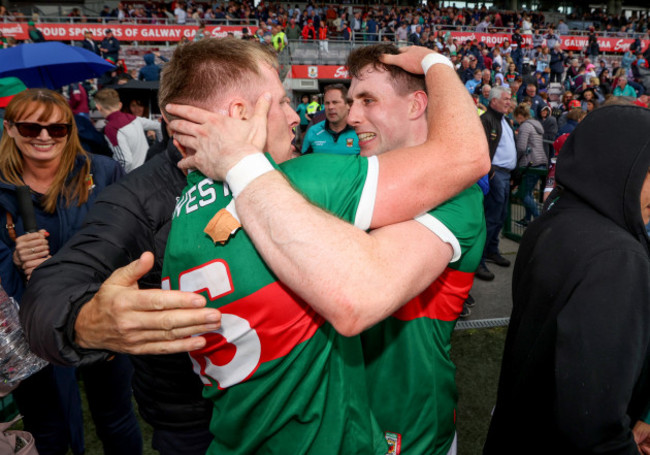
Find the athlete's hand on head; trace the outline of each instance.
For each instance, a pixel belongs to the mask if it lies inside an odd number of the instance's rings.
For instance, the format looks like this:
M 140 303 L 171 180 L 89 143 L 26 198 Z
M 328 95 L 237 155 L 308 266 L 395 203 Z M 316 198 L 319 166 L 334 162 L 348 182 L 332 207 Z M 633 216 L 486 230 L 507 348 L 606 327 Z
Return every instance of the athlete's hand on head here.
M 172 120 L 169 125 L 173 131 L 175 142 L 189 151 L 188 155 L 177 164 L 180 169 L 198 169 L 205 175 L 215 180 L 224 181 L 227 172 L 245 156 L 262 151 L 266 145 L 267 125 L 267 117 L 270 106 L 271 95 L 264 93 L 257 101 L 253 115 L 244 120 L 190 106 L 175 105 L 167 104 L 166 109 L 170 114 L 182 118 Z
M 423 70 L 421 65 L 422 59 L 428 54 L 435 52 L 430 49 L 419 46 L 409 46 L 405 48 L 400 48 L 400 54 L 383 54 L 381 57 L 381 61 L 386 64 L 398 66 L 407 71 L 414 74 L 423 74 Z
M 80 347 L 90 349 L 99 349 L 132 354 L 160 354 L 191 351 L 205 347 L 205 338 L 198 336 L 192 336 L 216 330 L 220 327 L 221 314 L 217 309 L 205 308 L 206 301 L 202 296 L 187 292 L 152 289 L 140 290 L 136 282 L 150 270 L 154 263 L 153 253 L 145 252 L 139 259 L 117 270 L 104 282 L 95 296 L 82 307 L 75 322 L 75 341 Z

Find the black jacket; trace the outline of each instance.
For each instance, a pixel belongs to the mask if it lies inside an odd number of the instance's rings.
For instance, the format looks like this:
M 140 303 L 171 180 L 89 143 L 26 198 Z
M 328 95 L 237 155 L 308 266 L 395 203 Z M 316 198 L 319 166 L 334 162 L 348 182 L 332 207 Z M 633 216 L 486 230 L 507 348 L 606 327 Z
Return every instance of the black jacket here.
M 506 340 L 496 405 L 484 450 L 484 454 L 525 453 L 539 454 L 639 454 L 630 430 L 650 403 L 650 254 L 649 242 L 641 215 L 640 193 L 650 165 L 650 145 L 646 133 L 650 128 L 650 111 L 633 106 L 609 106 L 594 111 L 577 127 L 565 144 L 557 164 L 557 183 L 562 189 L 557 203 L 528 227 L 521 242 L 513 274 L 513 310 Z
M 480 117 L 488 142 L 490 158 L 490 161 L 492 161 L 501 138 L 502 130 L 501 121 L 502 123 L 503 114 L 499 113 L 489 106 L 487 106 L 487 111 Z M 494 174 L 494 169 L 490 169 L 490 177 Z M 506 118 L 507 121 L 512 129 L 512 124 L 510 120 Z M 519 161 L 519 155 L 516 160 Z M 513 136 L 514 134 L 514 128 L 513 130 Z
M 93 40 L 89 40 L 85 39 L 82 42 L 82 47 L 98 55 L 100 55 L 99 45 Z
M 74 323 L 79 310 L 97 291 L 102 283 L 114 270 L 135 260 L 145 251 L 153 251 L 156 262 L 151 272 L 139 281 L 140 288 L 160 288 L 162 264 L 174 206 L 186 183 L 185 175 L 175 166 L 181 155 L 172 147 L 103 191 L 88 214 L 83 227 L 57 254 L 34 272 L 22 300 L 20 316 L 30 345 L 37 354 L 51 362 L 64 365 L 85 365 L 105 358 L 112 353 L 82 349 L 74 343 Z M 131 356 L 135 369 L 133 386 L 140 413 L 146 421 L 156 428 L 171 429 L 207 429 L 212 407 L 201 395 L 203 384 L 193 372 L 188 354 L 154 356 Z

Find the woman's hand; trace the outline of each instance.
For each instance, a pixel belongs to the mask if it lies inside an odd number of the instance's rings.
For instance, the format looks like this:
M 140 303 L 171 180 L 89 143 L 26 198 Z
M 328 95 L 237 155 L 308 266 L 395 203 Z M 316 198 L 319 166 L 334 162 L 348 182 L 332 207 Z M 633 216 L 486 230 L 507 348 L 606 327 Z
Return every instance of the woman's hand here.
M 28 280 L 30 279 L 32 271 L 43 262 L 50 257 L 50 253 L 49 244 L 47 240 L 49 233 L 44 230 L 39 230 L 38 232 L 25 234 L 16 238 L 16 247 L 13 256 L 13 263 L 22 270 Z

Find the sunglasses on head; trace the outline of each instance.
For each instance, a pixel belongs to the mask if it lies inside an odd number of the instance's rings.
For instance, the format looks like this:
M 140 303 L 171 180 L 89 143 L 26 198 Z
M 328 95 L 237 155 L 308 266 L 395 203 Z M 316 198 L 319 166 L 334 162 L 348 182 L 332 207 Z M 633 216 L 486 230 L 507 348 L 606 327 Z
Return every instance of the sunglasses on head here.
M 37 123 L 16 122 L 12 123 L 15 125 L 20 135 L 24 137 L 34 138 L 38 137 L 43 129 L 46 129 L 50 137 L 55 138 L 62 138 L 68 136 L 70 132 L 71 126 L 70 124 L 56 123 L 45 126 Z

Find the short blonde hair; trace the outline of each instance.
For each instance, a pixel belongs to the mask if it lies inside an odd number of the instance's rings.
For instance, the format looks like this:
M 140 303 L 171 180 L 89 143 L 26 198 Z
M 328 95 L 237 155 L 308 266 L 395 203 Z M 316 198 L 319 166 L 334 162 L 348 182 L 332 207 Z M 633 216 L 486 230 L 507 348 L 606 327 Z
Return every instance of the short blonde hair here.
M 228 94 L 235 90 L 242 92 L 253 100 L 260 94 L 255 89 L 261 75 L 261 65 L 266 64 L 274 68 L 278 67 L 277 59 L 271 50 L 257 42 L 227 37 L 220 39 L 201 40 L 177 47 L 172 57 L 162 70 L 159 94 L 159 105 L 166 115 L 165 106 L 170 103 L 188 104 L 200 107 L 206 107 L 216 104 Z
M 110 109 L 114 109 L 118 108 L 121 102 L 119 94 L 115 89 L 105 88 L 98 91 L 94 96 L 94 101 L 98 104 L 103 108 Z

